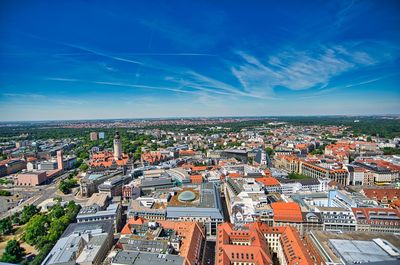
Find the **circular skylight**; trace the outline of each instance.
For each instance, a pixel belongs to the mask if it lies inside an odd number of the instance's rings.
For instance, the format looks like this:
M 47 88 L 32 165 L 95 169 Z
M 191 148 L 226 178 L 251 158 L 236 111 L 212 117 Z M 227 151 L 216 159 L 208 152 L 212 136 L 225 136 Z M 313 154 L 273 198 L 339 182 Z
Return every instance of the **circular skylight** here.
M 182 202 L 189 202 L 195 200 L 196 196 L 194 192 L 190 191 L 185 191 L 181 193 L 180 193 L 178 197 L 178 200 Z

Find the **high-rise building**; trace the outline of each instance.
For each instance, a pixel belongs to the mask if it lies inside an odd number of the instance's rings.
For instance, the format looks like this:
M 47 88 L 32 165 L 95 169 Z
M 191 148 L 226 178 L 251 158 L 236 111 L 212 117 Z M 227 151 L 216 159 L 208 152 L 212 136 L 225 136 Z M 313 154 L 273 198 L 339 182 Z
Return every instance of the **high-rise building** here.
M 61 170 L 63 170 L 64 166 L 63 168 L 63 152 L 62 150 L 58 150 L 57 153 L 57 168 Z
M 91 132 L 90 135 L 90 139 L 91 141 L 95 141 L 98 140 L 98 136 L 97 132 Z
M 122 157 L 122 149 L 120 137 L 118 130 L 115 134 L 114 139 L 114 159 L 116 160 L 120 160 Z

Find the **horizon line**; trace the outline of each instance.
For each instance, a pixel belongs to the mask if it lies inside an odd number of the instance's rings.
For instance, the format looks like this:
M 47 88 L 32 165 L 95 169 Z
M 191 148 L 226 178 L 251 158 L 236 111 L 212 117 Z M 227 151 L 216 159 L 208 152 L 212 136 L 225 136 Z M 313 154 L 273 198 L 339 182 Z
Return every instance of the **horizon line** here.
M 96 121 L 102 121 L 125 120 L 173 120 L 182 119 L 186 120 L 193 119 L 204 119 L 233 118 L 261 118 L 294 117 L 377 117 L 392 116 L 396 116 L 400 117 L 400 113 L 391 113 L 386 114 L 323 114 L 287 115 L 238 115 L 216 116 L 183 116 L 181 117 L 177 116 L 159 117 L 123 118 L 99 118 L 77 119 L 55 119 L 33 120 L 0 120 L 0 124 L 9 123 L 14 123 L 41 122 L 63 122 Z

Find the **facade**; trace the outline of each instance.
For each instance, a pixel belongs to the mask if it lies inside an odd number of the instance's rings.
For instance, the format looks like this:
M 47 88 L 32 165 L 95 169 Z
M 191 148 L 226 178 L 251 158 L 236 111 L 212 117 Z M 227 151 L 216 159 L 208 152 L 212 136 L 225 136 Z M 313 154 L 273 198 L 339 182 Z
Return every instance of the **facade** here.
M 357 225 L 356 220 L 352 211 L 348 209 L 336 207 L 317 207 L 316 210 L 321 213 L 322 218 L 324 227 L 323 226 L 323 230 L 328 231 L 357 231 Z
M 121 172 L 119 171 L 114 171 L 116 172 L 96 173 L 91 173 L 81 178 L 80 183 L 80 190 L 81 196 L 88 197 L 89 197 L 94 193 L 98 192 L 98 186 L 107 180 L 121 174 Z
M 330 180 L 331 179 L 324 178 L 326 179 L 318 179 L 314 178 L 306 179 L 291 179 L 279 178 L 278 180 L 280 183 L 281 188 L 281 192 L 284 194 L 294 194 L 300 192 L 323 192 L 328 190 L 328 184 Z
M 49 161 L 44 161 L 39 163 L 38 166 L 38 170 L 47 171 L 54 170 L 58 168 L 58 164 L 57 161 L 53 160 L 47 160 Z
M 100 206 L 96 204 L 90 206 L 86 206 L 82 208 L 76 218 L 78 224 L 79 223 L 97 221 L 108 221 L 112 222 L 114 230 L 116 233 L 120 231 L 122 227 L 122 207 L 119 203 L 110 204 L 104 211 Z
M 399 173 L 388 168 L 365 162 L 355 162 L 356 165 L 364 168 L 372 173 L 374 177 L 374 182 L 378 184 L 384 183 L 382 184 L 394 182 L 399 177 Z
M 302 236 L 312 230 L 323 230 L 323 224 L 321 215 L 319 213 L 311 212 L 303 212 L 298 204 L 294 202 L 274 202 L 270 204 L 273 211 L 273 226 L 275 227 L 290 226 L 296 228 Z
M 26 161 L 19 159 L 9 159 L 1 161 L 0 162 L 0 177 L 3 176 L 13 174 L 26 168 Z
M 400 233 L 400 212 L 394 209 L 378 208 L 351 208 L 354 214 L 357 222 L 357 231 L 367 231 L 385 233 Z
M 100 193 L 104 193 L 108 195 L 109 197 L 118 196 L 122 196 L 122 189 L 123 185 L 127 184 L 131 179 L 132 178 L 128 175 L 124 175 L 126 176 L 117 176 L 107 180 L 98 186 L 98 190 Z
M 323 179 L 328 178 L 342 185 L 348 185 L 349 183 L 349 174 L 347 170 L 345 169 L 330 169 L 306 162 L 301 162 L 300 171 L 299 173 L 313 178 Z
M 45 171 L 34 171 L 30 172 L 27 172 L 18 174 L 17 177 L 16 185 L 21 186 L 36 186 L 40 185 L 46 181 L 48 180 L 47 175 Z

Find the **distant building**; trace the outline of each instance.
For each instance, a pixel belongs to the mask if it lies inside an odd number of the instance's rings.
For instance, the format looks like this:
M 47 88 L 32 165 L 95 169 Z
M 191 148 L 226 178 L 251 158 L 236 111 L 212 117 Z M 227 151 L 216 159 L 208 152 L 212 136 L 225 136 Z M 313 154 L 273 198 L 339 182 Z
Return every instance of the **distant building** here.
M 47 171 L 51 170 L 55 170 L 57 169 L 61 171 L 66 170 L 72 169 L 75 165 L 77 160 L 75 155 L 71 155 L 65 156 L 62 155 L 62 150 L 58 151 L 57 150 L 57 154 L 56 158 L 54 158 L 40 162 L 36 163 L 28 162 L 27 167 L 28 171 L 29 170 L 35 169 L 36 166 L 38 170 L 43 170 Z
M 30 172 L 26 172 L 18 174 L 17 177 L 16 185 L 21 186 L 38 186 L 48 180 L 47 175 L 45 171 L 34 171 Z
M 63 152 L 64 151 L 60 150 L 58 151 L 57 152 L 57 168 L 61 170 L 64 170 Z
M 80 211 L 76 218 L 78 224 L 79 223 L 97 221 L 111 221 L 113 224 L 114 230 L 116 233 L 120 231 L 122 222 L 122 207 L 119 203 L 110 204 L 104 211 L 98 204 L 93 204 L 89 206 L 84 206 Z
M 118 130 L 115 134 L 113 144 L 114 142 L 114 158 L 115 160 L 119 160 L 122 159 L 122 149 L 120 136 Z
M 96 173 L 92 173 L 88 174 L 82 178 L 81 177 L 80 184 L 80 188 L 81 196 L 88 197 L 89 197 L 94 193 L 98 192 L 98 186 L 107 180 L 121 174 L 121 171 L 111 171 L 113 172 Z
M 158 151 L 149 151 L 151 152 L 146 152 L 142 154 L 141 155 L 141 162 L 146 165 L 154 165 L 158 164 L 167 160 L 168 156 Z
M 0 177 L 3 176 L 13 174 L 26 168 L 26 161 L 19 159 L 9 159 L 1 161 L 0 162 Z
M 254 161 L 260 165 L 266 165 L 267 163 L 267 156 L 265 151 L 261 149 L 258 149 L 256 153 Z
M 377 188 L 379 189 L 366 188 L 361 191 L 361 193 L 365 195 L 367 197 L 376 201 L 381 205 L 385 207 L 389 207 L 390 205 L 395 203 L 395 202 L 400 200 L 400 189 L 392 188 Z
M 106 151 L 91 153 L 91 158 L 89 164 L 92 170 L 97 171 L 102 171 L 110 169 L 115 169 L 119 168 L 125 171 L 129 164 L 131 165 L 132 161 L 127 154 L 123 154 L 122 151 L 120 136 L 118 132 L 116 132 L 114 139 L 113 151 L 106 150 Z
M 397 209 L 375 208 L 352 208 L 355 217 L 357 222 L 357 231 L 367 231 L 385 233 L 400 233 L 400 213 Z
M 107 180 L 98 186 L 98 189 L 99 193 L 104 193 L 108 195 L 110 197 L 118 196 L 122 196 L 122 188 L 125 184 L 129 183 L 132 178 L 128 175 L 124 175 L 126 176 L 117 176 Z
M 58 164 L 57 161 L 53 160 L 47 160 L 49 161 L 44 161 L 39 163 L 38 166 L 38 170 L 48 171 L 50 170 L 54 170 L 58 168 Z
M 90 140 L 93 141 L 97 141 L 98 140 L 98 136 L 97 132 L 91 132 L 90 135 Z
M 322 218 L 320 213 L 312 212 L 303 212 L 298 204 L 294 202 L 272 202 L 271 206 L 273 210 L 273 226 L 275 227 L 290 226 L 296 228 L 302 236 L 306 234 L 312 230 L 323 230 L 323 223 Z

